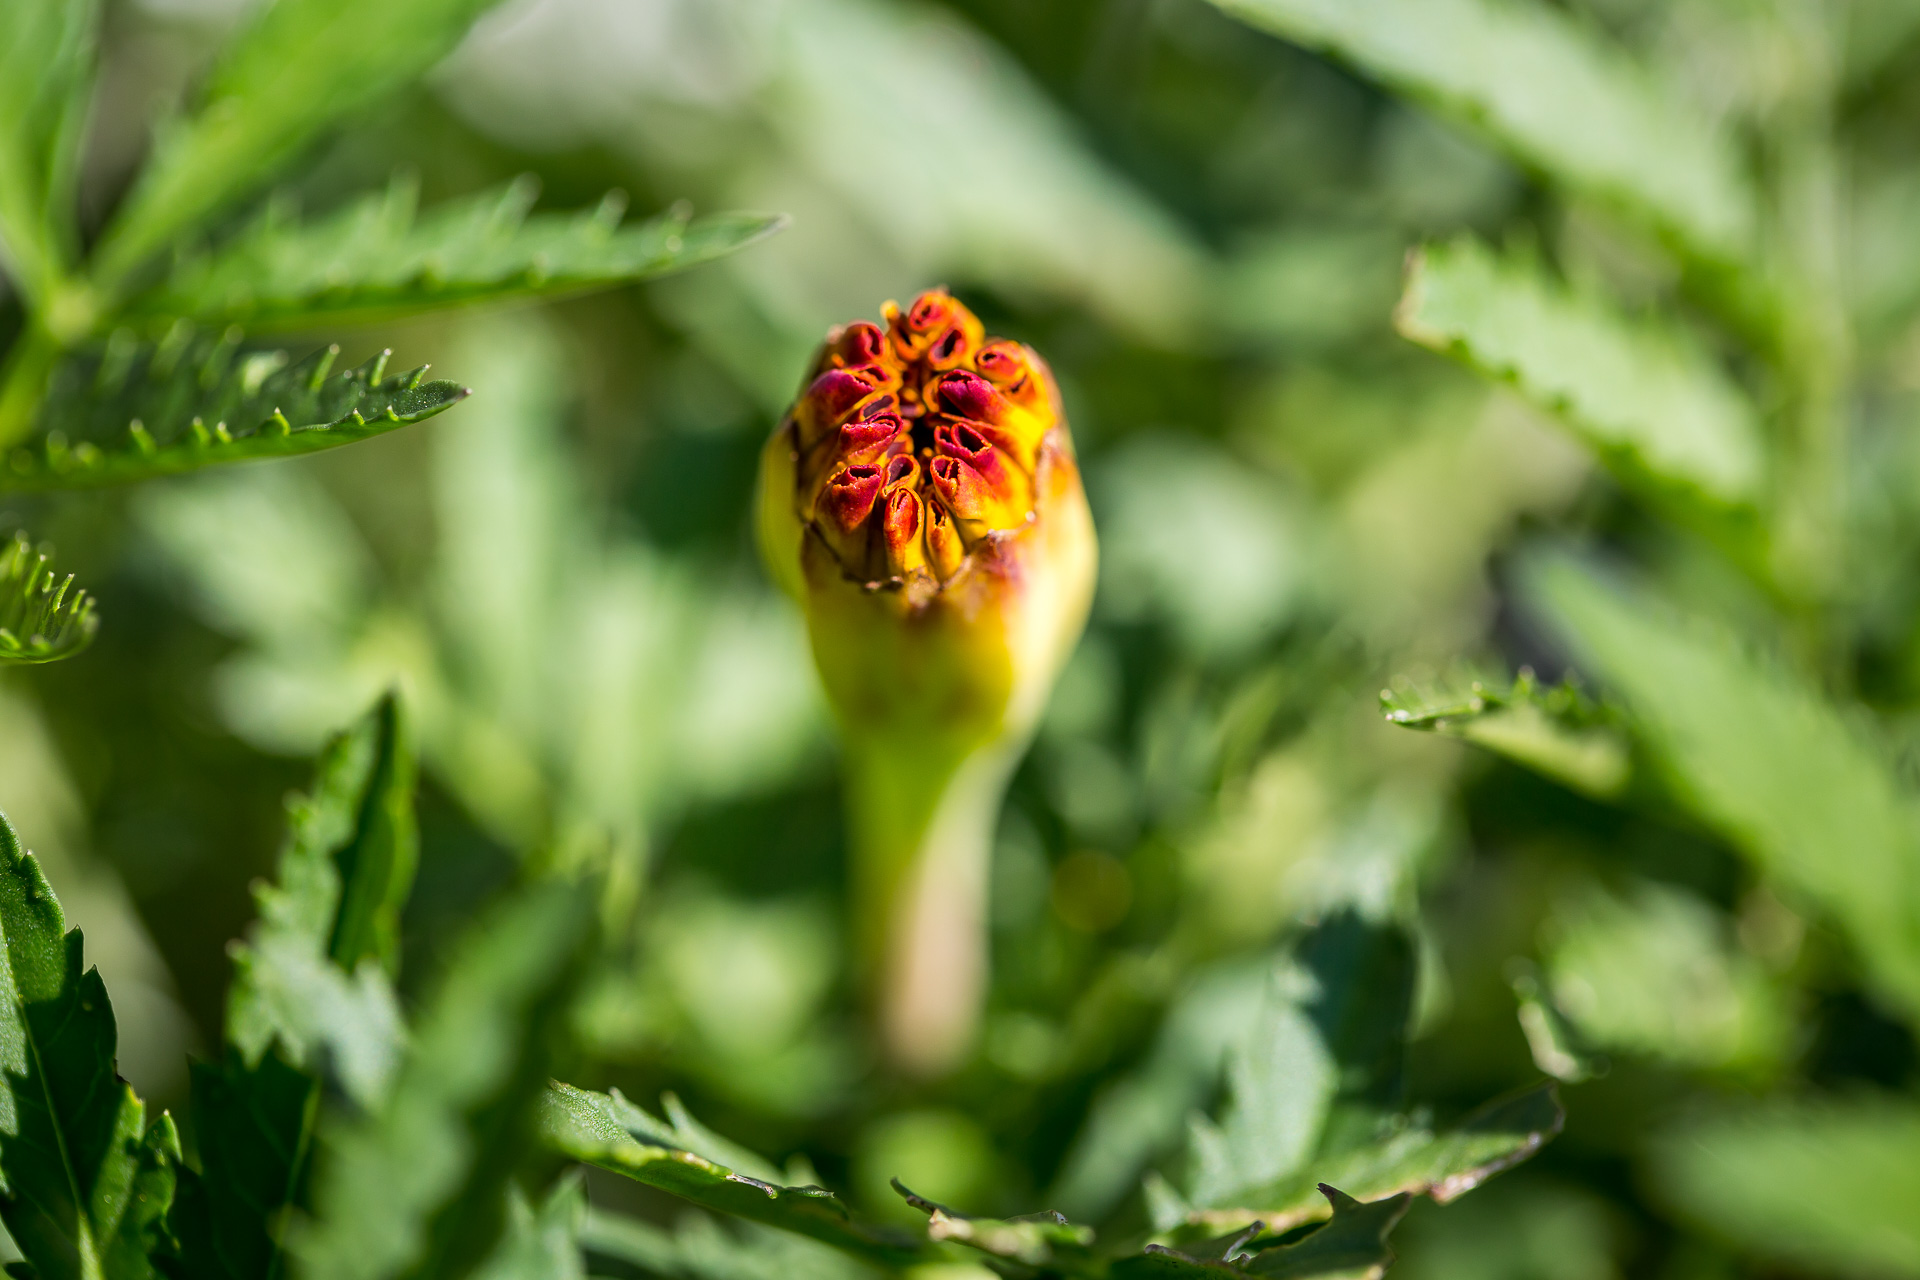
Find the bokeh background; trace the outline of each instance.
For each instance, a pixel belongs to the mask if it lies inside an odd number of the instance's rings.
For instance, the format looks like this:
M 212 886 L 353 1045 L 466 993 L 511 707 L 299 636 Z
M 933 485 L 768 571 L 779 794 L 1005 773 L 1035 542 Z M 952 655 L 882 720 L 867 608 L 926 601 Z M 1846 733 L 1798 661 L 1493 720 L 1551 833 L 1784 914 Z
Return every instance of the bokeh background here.
M 1175 1158 L 1288 925 L 1335 901 L 1419 907 L 1423 973 L 1410 1092 L 1444 1118 L 1541 1075 L 1514 992 L 1549 991 L 1608 1068 L 1565 1088 L 1569 1128 L 1534 1161 L 1449 1209 L 1419 1203 L 1400 1235 L 1400 1276 L 1496 1279 L 1759 1274 L 1733 1241 L 1691 1227 L 1662 1195 L 1657 1138 L 1700 1107 L 1817 1087 L 1859 1092 L 1913 1083 L 1915 1043 L 1740 858 L 1677 812 L 1599 802 L 1458 742 L 1383 723 L 1379 688 L 1464 661 L 1558 678 L 1568 661 L 1515 597 L 1508 567 L 1524 547 L 1565 540 L 1631 547 L 1681 594 L 1729 592 L 1682 537 L 1650 520 L 1559 425 L 1395 333 L 1390 319 L 1409 247 L 1460 230 L 1549 250 L 1564 270 L 1642 299 L 1671 288 L 1671 267 L 1594 207 L 1552 195 L 1470 135 L 1198 0 L 509 0 L 419 89 L 325 145 L 291 189 L 314 212 L 397 173 L 417 176 L 425 204 L 534 173 L 544 208 L 579 208 L 620 187 L 642 214 L 674 203 L 788 212 L 783 234 L 686 275 L 593 298 L 345 335 L 348 360 L 387 346 L 477 390 L 444 418 L 346 450 L 98 495 L 0 499 L 0 524 L 30 523 L 101 598 L 102 638 L 81 660 L 0 677 L 0 771 L 8 814 L 41 855 L 115 996 L 123 1073 L 159 1105 L 182 1100 L 185 1054 L 216 1045 L 228 955 L 317 745 L 391 684 L 406 691 L 424 748 L 422 876 L 406 923 L 409 976 L 523 857 L 616 843 L 642 905 L 629 966 L 600 983 L 587 1018 L 605 1079 L 644 1099 L 671 1088 L 714 1128 L 768 1152 L 800 1153 L 875 1213 L 901 1212 L 884 1179 L 988 1213 L 1052 1206 L 1091 1222 L 1141 1221 L 1140 1175 Z M 991 1004 L 977 1058 L 936 1085 L 887 1075 L 864 1032 L 847 958 L 837 760 L 797 616 L 757 567 L 747 520 L 755 456 L 826 328 L 941 282 L 1058 372 L 1103 538 L 1096 613 L 1015 783 L 995 844 Z M 1874 176 L 1912 148 L 1911 6 L 1879 5 L 1840 57 L 1864 193 L 1841 260 L 1873 323 L 1880 546 L 1894 560 L 1916 531 L 1903 436 L 1920 372 L 1915 184 Z M 1763 0 L 1568 0 L 1576 19 L 1665 69 L 1709 114 L 1738 123 L 1794 93 L 1795 49 Z M 96 224 L 143 156 L 151 121 L 194 80 L 245 0 L 128 0 L 108 6 L 105 76 L 83 197 Z M 1911 593 L 1888 564 L 1864 565 L 1887 702 L 1910 694 Z

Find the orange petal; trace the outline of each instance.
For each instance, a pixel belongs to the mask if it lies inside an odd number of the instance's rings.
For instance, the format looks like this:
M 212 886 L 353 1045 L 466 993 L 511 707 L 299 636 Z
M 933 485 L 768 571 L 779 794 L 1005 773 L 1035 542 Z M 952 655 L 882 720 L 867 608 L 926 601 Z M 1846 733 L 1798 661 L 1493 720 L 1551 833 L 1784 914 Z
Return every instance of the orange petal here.
M 926 540 L 929 565 L 942 583 L 946 582 L 956 574 L 965 560 L 966 552 L 964 544 L 948 512 L 936 498 L 927 502 Z
M 795 405 L 794 416 L 798 429 L 800 448 L 806 450 L 846 420 L 862 402 L 880 391 L 885 381 L 880 373 L 870 366 L 858 369 L 830 369 L 818 376 Z
M 883 520 L 883 526 L 888 568 L 893 576 L 902 577 L 925 564 L 924 542 L 921 536 L 922 508 L 919 498 L 910 489 L 898 488 L 888 492 Z

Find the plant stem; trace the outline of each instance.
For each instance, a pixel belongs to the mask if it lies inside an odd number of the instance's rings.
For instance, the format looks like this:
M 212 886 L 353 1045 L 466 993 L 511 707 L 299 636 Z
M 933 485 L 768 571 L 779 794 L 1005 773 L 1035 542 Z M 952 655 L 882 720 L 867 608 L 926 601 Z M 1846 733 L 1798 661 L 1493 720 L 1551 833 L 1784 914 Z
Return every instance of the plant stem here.
M 60 346 L 56 339 L 38 324 L 30 324 L 17 340 L 0 368 L 0 450 L 10 446 L 29 434 L 44 395 L 47 379 L 60 353 Z

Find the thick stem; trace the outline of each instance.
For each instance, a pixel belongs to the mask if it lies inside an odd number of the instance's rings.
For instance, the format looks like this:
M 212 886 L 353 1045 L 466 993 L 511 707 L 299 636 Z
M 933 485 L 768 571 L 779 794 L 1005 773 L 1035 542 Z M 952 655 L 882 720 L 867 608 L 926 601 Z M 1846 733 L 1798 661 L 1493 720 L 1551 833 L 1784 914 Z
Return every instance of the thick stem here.
M 900 749 L 900 743 L 864 743 L 849 750 L 849 809 L 857 919 L 860 923 L 862 956 L 886 1054 L 898 1066 L 917 1075 L 936 1075 L 960 1065 L 975 1041 L 988 970 L 985 909 L 994 828 L 1002 798 L 1019 753 L 1019 743 L 992 744 L 969 753 Z

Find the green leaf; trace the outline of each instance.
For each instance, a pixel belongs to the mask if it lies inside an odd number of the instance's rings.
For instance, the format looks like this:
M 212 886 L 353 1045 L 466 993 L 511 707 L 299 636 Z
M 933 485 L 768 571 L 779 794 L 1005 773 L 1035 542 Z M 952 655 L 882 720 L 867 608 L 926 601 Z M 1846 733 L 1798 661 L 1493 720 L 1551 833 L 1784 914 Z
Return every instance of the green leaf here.
M 81 133 L 92 78 L 91 68 L 99 8 L 92 0 L 10 0 L 0 7 L 0 261 L 36 307 L 47 307 L 74 254 L 76 211 L 71 201 Z
M 1738 259 L 1753 239 L 1755 216 L 1751 187 L 1728 140 L 1645 70 L 1549 5 L 1508 0 L 1212 0 L 1217 6 L 1254 26 L 1340 59 L 1396 90 L 1482 131 L 1517 160 L 1575 191 L 1592 196 L 1650 222 L 1702 257 L 1723 262 Z
M 0 467 L 0 489 L 59 489 L 117 483 L 194 470 L 214 464 L 308 453 L 362 440 L 440 413 L 469 394 L 449 381 L 424 381 L 425 367 L 388 377 L 386 351 L 354 370 L 331 374 L 338 347 L 329 347 L 291 365 L 284 351 L 242 351 L 237 329 L 216 337 L 179 325 L 157 344 L 145 344 L 120 330 L 100 348 L 70 356 L 58 367 L 32 436 L 10 452 Z
M 1488 377 L 1511 383 L 1524 395 L 1554 414 L 1608 463 L 1724 507 L 1753 503 L 1763 482 L 1764 454 L 1753 408 L 1725 374 L 1676 328 L 1628 318 L 1598 296 L 1574 294 L 1515 257 L 1499 258 L 1475 240 L 1463 237 L 1449 244 L 1429 246 L 1413 255 L 1395 321 L 1401 334 L 1416 343 L 1459 358 Z
M 23 1256 L 43 1280 L 95 1280 L 144 1275 L 145 1258 L 134 1256 L 152 1221 L 154 1204 L 135 1200 L 136 1192 L 154 1196 L 163 1189 L 150 1174 L 155 1148 L 165 1149 L 165 1130 L 147 1147 L 143 1104 L 114 1072 L 116 1029 L 106 991 L 96 969 L 82 972 L 82 934 L 68 930 L 59 904 L 33 856 L 23 851 L 10 825 L 0 816 L 0 1154 L 0 1216 Z M 107 1272 L 109 1258 L 130 1270 Z
M 1324 1280 L 1378 1280 L 1395 1258 L 1386 1238 L 1406 1212 L 1412 1197 L 1403 1193 L 1365 1204 L 1323 1183 L 1318 1189 L 1329 1203 L 1330 1220 L 1294 1244 L 1281 1244 L 1275 1236 L 1262 1236 L 1266 1225 L 1257 1223 L 1247 1231 L 1211 1242 L 1212 1246 L 1178 1250 L 1152 1243 L 1141 1256 L 1119 1260 L 1110 1271 L 1114 1280 L 1209 1280 L 1250 1275 L 1277 1277 L 1320 1277 Z
M 1779 1261 L 1810 1274 L 1920 1277 L 1920 1110 L 1909 1099 L 1860 1097 L 1848 1101 L 1776 1102 L 1694 1121 L 1657 1140 L 1650 1155 L 1654 1183 L 1669 1201 L 1745 1253 Z
M 909 1235 L 857 1220 L 837 1197 L 822 1188 L 785 1186 L 735 1170 L 694 1151 L 685 1133 L 647 1114 L 616 1092 L 600 1095 L 555 1082 L 546 1093 L 540 1112 L 541 1135 L 552 1149 L 572 1159 L 626 1176 L 709 1209 L 794 1232 L 887 1266 L 903 1266 L 922 1257 L 924 1246 Z
M 584 1280 L 586 1270 L 578 1240 L 587 1209 L 582 1179 L 576 1174 L 563 1177 L 536 1211 L 517 1186 L 509 1188 L 506 1229 L 492 1256 L 475 1272 L 476 1280 Z
M 846 1255 L 817 1242 L 753 1223 L 738 1223 L 725 1227 L 708 1215 L 689 1210 L 671 1231 L 646 1222 L 590 1207 L 581 1234 L 581 1243 L 595 1269 L 613 1263 L 616 1274 L 626 1274 L 625 1268 L 681 1280 L 869 1280 L 880 1273 Z
M 1369 1140 L 1315 1159 L 1307 1168 L 1243 1195 L 1237 1203 L 1191 1209 L 1187 1222 L 1216 1231 L 1238 1229 L 1253 1221 L 1264 1221 L 1270 1229 L 1282 1229 L 1324 1215 L 1313 1178 L 1351 1188 L 1355 1197 L 1370 1201 L 1402 1193 L 1424 1194 L 1443 1204 L 1476 1188 L 1491 1177 L 1526 1160 L 1561 1130 L 1565 1118 L 1553 1082 L 1544 1083 L 1489 1103 L 1453 1127 L 1439 1130 L 1421 1121 L 1403 1119 Z
M 396 1280 L 401 1276 L 453 1280 L 471 1273 L 490 1253 L 506 1222 L 506 1187 L 535 1140 L 534 1120 L 557 1056 L 563 1051 L 571 1003 L 596 942 L 595 889 L 588 885 L 546 879 L 520 889 L 473 928 L 455 949 L 437 992 L 427 1004 L 402 1066 L 384 1102 L 370 1114 L 323 1125 L 313 1201 L 314 1217 L 293 1243 L 307 1280 Z
M 151 160 L 96 252 L 100 279 L 111 288 L 175 238 L 269 178 L 299 150 L 340 119 L 408 85 L 452 50 L 474 20 L 496 0 L 279 0 L 264 7 L 226 47 L 206 83 L 199 108 L 191 118 L 162 128 Z
M 147 1129 L 138 1149 L 136 1166 L 126 1208 L 103 1253 L 103 1274 L 116 1280 L 148 1280 L 159 1275 L 155 1259 L 172 1254 L 176 1247 L 168 1227 L 168 1216 L 175 1198 L 177 1181 L 184 1168 L 178 1133 L 171 1116 L 164 1113 Z
M 1007 1220 L 970 1217 L 912 1193 L 896 1178 L 891 1180 L 892 1188 L 913 1207 L 929 1214 L 928 1236 L 935 1241 L 951 1241 L 1027 1267 L 1054 1267 L 1071 1271 L 1087 1269 L 1095 1233 L 1088 1227 L 1075 1225 L 1056 1212 L 1045 1212 Z
M 72 573 L 57 581 L 46 553 L 35 552 L 24 533 L 16 533 L 11 544 L 0 551 L 0 665 L 50 662 L 76 655 L 90 644 L 99 627 L 92 596 L 75 585 Z
M 1622 792 L 1630 775 L 1629 746 L 1614 716 L 1588 698 L 1572 680 L 1542 690 L 1530 668 L 1524 670 L 1504 689 L 1476 680 L 1455 679 L 1429 683 L 1399 675 L 1379 697 L 1384 718 L 1393 724 L 1464 739 L 1595 798 L 1608 799 Z
M 416 218 L 417 183 L 396 180 L 385 194 L 370 195 L 321 220 L 302 224 L 284 207 L 273 203 L 246 231 L 212 252 L 182 257 L 164 282 L 128 304 L 131 317 L 185 317 L 207 325 L 241 324 L 251 331 L 379 322 L 427 310 L 517 298 L 557 296 L 659 276 L 723 256 L 767 236 L 784 225 L 784 219 L 769 215 L 721 214 L 693 220 L 678 210 L 625 229 L 619 226 L 625 199 L 613 192 L 592 212 L 528 215 L 539 185 L 527 176 L 499 190 L 443 204 Z
M 1737 637 L 1704 621 L 1680 618 L 1645 592 L 1609 580 L 1569 557 L 1539 559 L 1526 575 L 1529 596 L 1591 674 L 1626 703 L 1638 732 L 1669 772 L 1680 800 L 1743 851 L 1788 895 L 1822 912 L 1850 938 L 1876 991 L 1910 1012 L 1920 1012 L 1920 857 L 1914 806 L 1882 753 L 1844 711 L 1804 678 L 1757 656 Z

